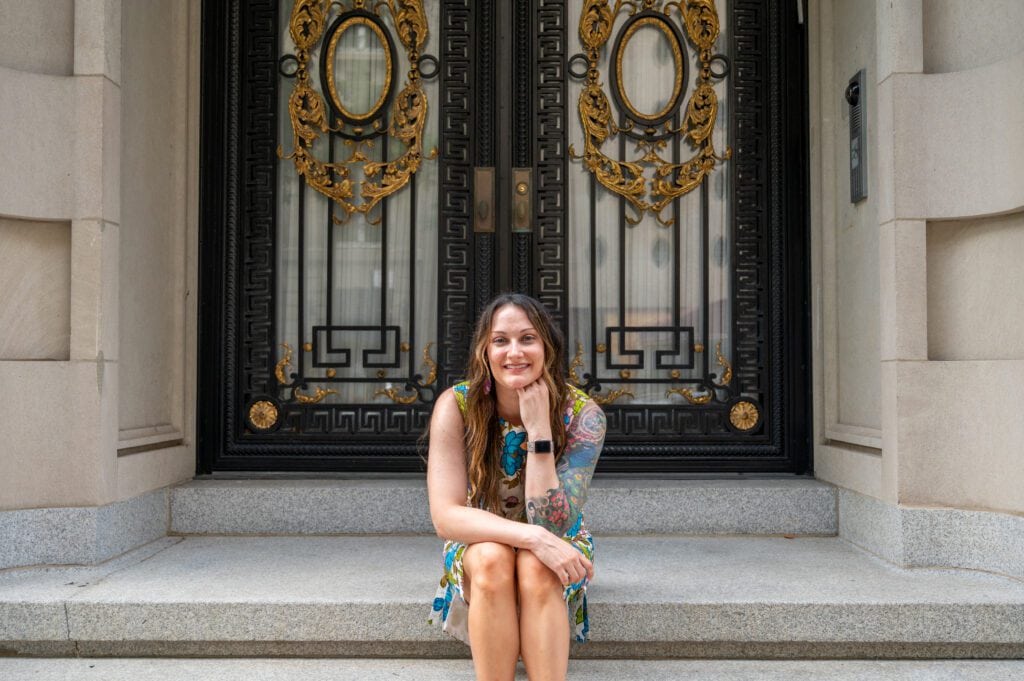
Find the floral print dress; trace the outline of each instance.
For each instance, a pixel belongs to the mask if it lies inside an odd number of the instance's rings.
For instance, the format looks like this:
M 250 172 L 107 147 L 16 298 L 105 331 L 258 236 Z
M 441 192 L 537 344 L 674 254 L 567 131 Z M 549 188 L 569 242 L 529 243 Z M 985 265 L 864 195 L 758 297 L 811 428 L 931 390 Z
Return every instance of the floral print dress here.
M 444 571 L 432 605 L 429 622 L 441 624 L 443 631 L 469 644 L 468 605 L 463 596 L 463 557 L 467 546 L 459 541 L 446 540 L 442 551 Z M 502 472 L 500 489 L 504 499 L 503 517 L 521 522 L 527 522 L 525 503 L 526 432 L 522 426 L 515 426 L 499 418 L 503 446 L 500 461 Z M 573 403 L 566 409 L 567 443 L 571 443 L 581 412 L 586 408 L 600 415 L 601 441 L 576 453 L 570 445 L 555 467 L 561 482 L 570 481 L 585 494 L 603 441 L 603 412 L 584 392 L 574 388 Z M 564 588 L 570 627 L 576 641 L 586 641 L 589 630 L 586 590 L 588 580 L 585 578 Z M 593 538 L 586 528 L 581 509 L 575 521 L 563 538 L 592 561 L 594 557 Z M 463 382 L 453 387 L 461 413 L 465 414 L 469 383 Z M 585 497 L 577 499 L 580 510 Z

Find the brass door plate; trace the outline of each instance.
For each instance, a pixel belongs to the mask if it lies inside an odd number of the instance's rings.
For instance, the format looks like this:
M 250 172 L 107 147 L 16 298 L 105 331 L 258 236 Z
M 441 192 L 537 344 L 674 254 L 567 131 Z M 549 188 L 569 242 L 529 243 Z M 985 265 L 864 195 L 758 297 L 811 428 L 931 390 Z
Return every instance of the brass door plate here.
M 495 169 L 491 167 L 475 167 L 474 172 L 473 197 L 473 231 L 479 233 L 491 233 L 495 232 L 494 207 L 495 181 Z
M 532 168 L 512 168 L 512 182 L 513 186 L 512 197 L 512 231 L 517 232 L 532 232 L 533 215 L 532 202 Z

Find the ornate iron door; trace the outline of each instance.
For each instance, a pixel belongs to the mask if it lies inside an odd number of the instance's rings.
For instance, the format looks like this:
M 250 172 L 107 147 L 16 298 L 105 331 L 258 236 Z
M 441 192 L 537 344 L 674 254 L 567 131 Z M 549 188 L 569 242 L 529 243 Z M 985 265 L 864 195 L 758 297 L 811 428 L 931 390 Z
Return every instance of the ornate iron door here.
M 804 155 L 802 34 L 791 3 L 747 1 L 448 0 L 234 1 L 204 4 L 199 470 L 416 470 L 422 466 L 418 450 L 435 395 L 461 377 L 477 310 L 498 290 L 524 290 L 546 301 L 576 352 L 569 376 L 604 404 L 610 423 L 603 470 L 658 471 L 803 471 L 807 466 Z

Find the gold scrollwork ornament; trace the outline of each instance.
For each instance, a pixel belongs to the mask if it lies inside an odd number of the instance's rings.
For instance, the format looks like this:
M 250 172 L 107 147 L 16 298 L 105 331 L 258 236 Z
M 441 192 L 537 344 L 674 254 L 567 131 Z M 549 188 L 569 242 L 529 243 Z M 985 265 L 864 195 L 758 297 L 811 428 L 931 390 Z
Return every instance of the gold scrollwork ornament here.
M 428 342 L 424 348 L 422 356 L 423 360 L 423 365 L 429 367 L 428 375 L 422 382 L 412 383 L 411 393 L 402 396 L 400 389 L 395 387 L 381 388 L 374 392 L 374 397 L 383 396 L 398 404 L 407 405 L 412 404 L 422 397 L 421 390 L 432 388 L 436 382 L 437 376 L 437 365 L 430 355 L 430 350 L 434 342 Z
M 597 393 L 589 395 L 597 403 L 601 405 L 610 404 L 623 397 L 635 398 L 634 392 L 624 388 L 622 389 L 614 389 L 604 394 Z
M 716 360 L 723 370 L 721 377 L 721 380 L 715 383 L 719 387 L 727 387 L 731 382 L 733 374 L 732 366 L 721 352 L 721 341 L 716 343 Z
M 671 388 L 666 391 L 666 397 L 677 394 L 685 398 L 690 404 L 697 405 L 701 405 L 709 403 L 715 396 L 714 391 L 709 389 L 702 393 L 698 393 L 690 388 Z
M 577 373 L 577 369 L 582 370 L 584 366 L 582 357 L 584 349 L 582 343 L 577 342 L 577 351 L 575 356 L 570 364 L 568 372 L 568 382 L 575 386 L 579 386 L 581 381 L 579 376 Z
M 428 37 L 428 27 L 422 0 L 391 0 L 373 5 L 376 12 L 381 5 L 388 7 L 411 66 L 406 84 L 394 99 L 389 135 L 406 145 L 404 152 L 395 159 L 385 162 L 370 162 L 360 147 L 372 145 L 370 140 L 354 145 L 353 153 L 343 161 L 330 163 L 320 160 L 312 150 L 321 133 L 337 132 L 342 128 L 333 126 L 329 122 L 323 97 L 313 86 L 308 67 L 311 52 L 322 37 L 331 0 L 295 0 L 289 24 L 289 33 L 295 46 L 296 60 L 295 82 L 289 100 L 289 113 L 293 134 L 293 150 L 287 156 L 280 146 L 277 151 L 281 158 L 292 160 L 298 173 L 314 189 L 336 203 L 343 210 L 342 223 L 355 213 L 369 214 L 382 200 L 403 188 L 420 166 L 423 158 L 422 143 L 428 108 L 426 94 L 420 83 L 417 66 L 421 49 Z M 363 179 L 360 185 L 361 202 L 355 202 L 351 166 L 362 164 Z M 427 158 L 436 158 L 435 148 Z
M 286 374 L 288 368 L 291 367 L 291 361 L 293 352 L 291 346 L 287 343 L 282 343 L 281 346 L 285 351 L 284 355 L 276 364 L 274 373 L 279 384 L 283 385 L 288 383 L 287 375 Z
M 297 387 L 292 390 L 292 396 L 299 402 L 303 404 L 313 404 L 321 402 L 326 396 L 333 394 L 339 394 L 335 389 L 326 389 L 319 387 L 311 394 L 305 394 Z
M 672 202 L 699 186 L 720 162 L 731 157 L 731 149 L 727 147 L 721 155 L 716 152 L 712 136 L 718 113 L 718 101 L 712 82 L 713 49 L 719 35 L 719 21 L 714 0 L 682 0 L 666 3 L 661 11 L 668 17 L 673 7 L 681 15 L 686 34 L 698 51 L 699 71 L 682 121 L 678 129 L 665 122 L 664 132 L 679 136 L 696 148 L 695 155 L 680 163 L 671 163 L 658 153 L 666 147 L 666 140 L 640 140 L 636 146 L 642 157 L 636 161 L 615 159 L 602 152 L 603 143 L 611 136 L 621 131 L 612 120 L 611 106 L 600 79 L 598 64 L 601 51 L 611 36 L 614 17 L 626 6 L 631 16 L 641 10 L 637 3 L 626 0 L 616 0 L 613 8 L 608 0 L 585 0 L 580 17 L 579 37 L 587 52 L 588 65 L 587 80 L 578 100 L 578 110 L 584 137 L 584 150 L 580 155 L 571 144 L 568 152 L 573 159 L 582 160 L 585 167 L 603 187 L 625 199 L 636 211 L 636 216 L 626 216 L 629 224 L 638 224 L 646 212 L 651 212 L 662 226 L 669 227 L 675 220 L 662 218 L 662 211 Z M 682 59 L 676 59 L 675 88 L 682 82 Z M 643 0 L 642 9 L 651 9 L 661 3 L 654 0 Z M 648 181 L 644 174 L 645 166 L 655 166 L 654 176 Z M 639 21 L 630 28 L 634 31 L 642 26 Z M 622 53 L 615 66 L 620 72 Z M 629 103 L 628 97 L 622 96 L 621 101 Z M 655 22 L 645 17 L 642 21 Z

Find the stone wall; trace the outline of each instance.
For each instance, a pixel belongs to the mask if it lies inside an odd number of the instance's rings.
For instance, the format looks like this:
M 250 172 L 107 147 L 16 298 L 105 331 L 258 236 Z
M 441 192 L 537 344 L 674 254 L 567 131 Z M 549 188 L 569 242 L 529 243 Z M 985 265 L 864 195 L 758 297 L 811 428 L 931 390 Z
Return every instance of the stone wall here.
M 1024 20 L 1024 4 L 995 0 L 973 3 L 933 0 L 880 1 L 825 0 L 811 5 L 812 178 L 818 178 L 812 199 L 815 246 L 816 333 L 816 472 L 819 477 L 856 492 L 903 506 L 936 506 L 1024 514 L 1024 420 L 1014 413 L 1024 397 L 1024 250 L 1024 94 L 1012 84 L 1024 79 L 1024 54 L 1013 28 Z M 838 189 L 846 180 L 846 125 L 842 95 L 846 80 L 861 67 L 867 67 L 871 86 L 868 160 L 875 200 L 851 218 L 848 197 Z M 857 412 L 841 408 L 846 395 L 880 406 L 880 433 L 836 428 Z M 843 368 L 867 368 L 866 348 L 876 344 L 880 352 L 880 388 L 877 393 L 857 391 L 869 378 L 844 379 Z M 876 340 L 859 323 L 852 335 L 842 327 L 850 299 L 879 313 Z M 877 272 L 878 298 L 873 301 L 866 283 L 850 293 L 851 271 L 866 278 Z M 845 232 L 875 229 L 878 249 L 872 258 L 866 236 L 847 238 Z
M 194 288 L 195 248 L 199 2 L 154 4 L 140 0 L 56 0 L 40 3 L 0 0 L 0 129 L 5 151 L 0 163 L 0 284 L 5 292 L 0 303 L 0 420 L 5 427 L 0 449 L 0 510 L 105 507 L 191 477 L 196 463 L 192 441 L 195 329 Z

